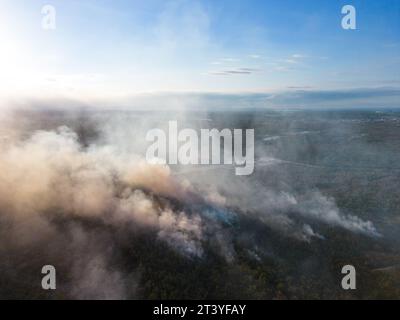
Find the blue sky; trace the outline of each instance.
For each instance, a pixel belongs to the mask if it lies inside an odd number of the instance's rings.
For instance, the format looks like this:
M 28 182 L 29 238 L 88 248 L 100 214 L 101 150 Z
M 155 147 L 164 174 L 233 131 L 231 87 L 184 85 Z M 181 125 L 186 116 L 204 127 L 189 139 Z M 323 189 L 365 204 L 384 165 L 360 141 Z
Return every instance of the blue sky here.
M 296 90 L 349 90 L 357 88 L 400 87 L 400 0 L 365 0 L 353 1 L 317 0 L 246 0 L 148 0 L 144 1 L 100 0 L 1 0 L 0 5 L 0 67 L 4 72 L 0 79 L 4 85 L 2 91 L 58 93 L 80 96 L 102 96 L 124 95 L 146 92 L 174 92 L 265 93 Z M 341 26 L 341 8 L 348 3 L 357 9 L 357 30 L 344 30 Z M 56 29 L 51 31 L 41 29 L 41 9 L 47 3 L 56 8 Z

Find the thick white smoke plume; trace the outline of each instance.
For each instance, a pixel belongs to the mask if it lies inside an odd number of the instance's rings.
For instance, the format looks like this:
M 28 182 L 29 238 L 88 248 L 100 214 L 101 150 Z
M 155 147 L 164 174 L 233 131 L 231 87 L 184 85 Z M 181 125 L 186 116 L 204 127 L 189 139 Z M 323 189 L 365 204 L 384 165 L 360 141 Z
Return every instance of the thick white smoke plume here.
M 161 206 L 152 194 L 180 199 L 189 196 L 190 186 L 175 179 L 167 166 L 147 164 L 144 160 L 137 157 L 118 154 L 109 146 L 100 147 L 92 146 L 85 150 L 79 144 L 77 135 L 66 127 L 61 127 L 55 132 L 38 131 L 26 141 L 2 147 L 0 158 L 0 200 L 2 207 L 8 209 L 2 213 L 8 215 L 18 226 L 30 221 L 30 229 L 45 227 L 47 219 L 46 215 L 59 212 L 65 214 L 99 218 L 109 223 L 129 223 L 158 229 L 161 238 L 178 247 L 197 254 L 196 241 L 201 240 L 201 231 L 202 219 L 197 215 L 190 217 L 183 211 L 175 212 L 170 208 Z

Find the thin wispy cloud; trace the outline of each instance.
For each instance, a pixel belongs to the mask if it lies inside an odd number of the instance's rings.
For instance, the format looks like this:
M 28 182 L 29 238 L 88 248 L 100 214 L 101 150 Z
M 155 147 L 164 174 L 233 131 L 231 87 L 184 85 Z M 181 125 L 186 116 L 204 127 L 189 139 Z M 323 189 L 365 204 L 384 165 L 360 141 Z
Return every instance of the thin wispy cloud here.
M 237 58 L 222 58 L 221 61 L 228 62 L 238 62 L 241 60 Z
M 260 69 L 252 68 L 234 68 L 236 69 L 231 69 L 215 71 L 211 71 L 207 74 L 214 75 L 222 75 L 226 76 L 233 75 L 248 75 L 256 73 L 261 71 Z
M 294 90 L 303 90 L 315 88 L 312 86 L 289 86 L 286 88 Z
M 278 65 L 273 68 L 274 71 L 283 72 L 287 72 L 293 69 L 287 66 Z
M 298 54 L 293 54 L 292 57 L 294 59 L 300 59 L 308 57 L 306 55 Z
M 299 62 L 297 60 L 293 59 L 286 59 L 282 61 L 290 64 L 296 64 Z

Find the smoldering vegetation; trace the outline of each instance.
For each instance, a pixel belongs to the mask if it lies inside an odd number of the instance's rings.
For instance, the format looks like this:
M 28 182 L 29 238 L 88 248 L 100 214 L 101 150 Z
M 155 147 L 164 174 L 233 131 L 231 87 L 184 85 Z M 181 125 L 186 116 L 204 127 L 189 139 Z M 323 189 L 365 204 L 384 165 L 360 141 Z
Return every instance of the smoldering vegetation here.
M 337 299 L 400 298 L 400 205 L 399 201 L 400 173 L 400 113 L 391 111 L 325 112 L 256 111 L 214 112 L 160 112 L 75 110 L 14 110 L 2 115 L 0 137 L 0 297 L 24 299 L 44 298 L 85 299 L 219 298 L 266 299 L 332 298 Z M 235 176 L 233 166 L 171 166 L 148 163 L 144 157 L 148 144 L 144 138 L 148 129 L 167 128 L 169 120 L 177 120 L 180 128 L 254 128 L 256 135 L 256 169 L 252 176 Z M 358 272 L 357 291 L 343 291 L 340 286 L 342 265 L 353 264 Z M 57 290 L 49 292 L 41 289 L 41 267 L 48 263 L 57 268 Z

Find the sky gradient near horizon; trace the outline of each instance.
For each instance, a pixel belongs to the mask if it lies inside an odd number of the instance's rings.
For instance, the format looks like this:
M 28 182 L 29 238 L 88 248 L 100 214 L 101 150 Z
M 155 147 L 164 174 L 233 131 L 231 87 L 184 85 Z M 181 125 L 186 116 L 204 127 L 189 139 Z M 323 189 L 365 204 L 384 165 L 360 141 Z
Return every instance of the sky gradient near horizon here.
M 229 0 L 125 0 L 44 1 L 1 0 L 0 5 L 0 70 L 1 94 L 52 94 L 57 93 L 75 96 L 107 96 L 151 92 L 210 92 L 223 93 L 268 92 L 298 90 L 350 90 L 354 88 L 400 87 L 400 0 L 317 1 L 303 0 L 251 0 L 247 1 Z M 344 30 L 341 26 L 342 6 L 352 4 L 357 9 L 357 30 Z M 56 9 L 56 30 L 43 30 L 41 9 L 47 3 Z

